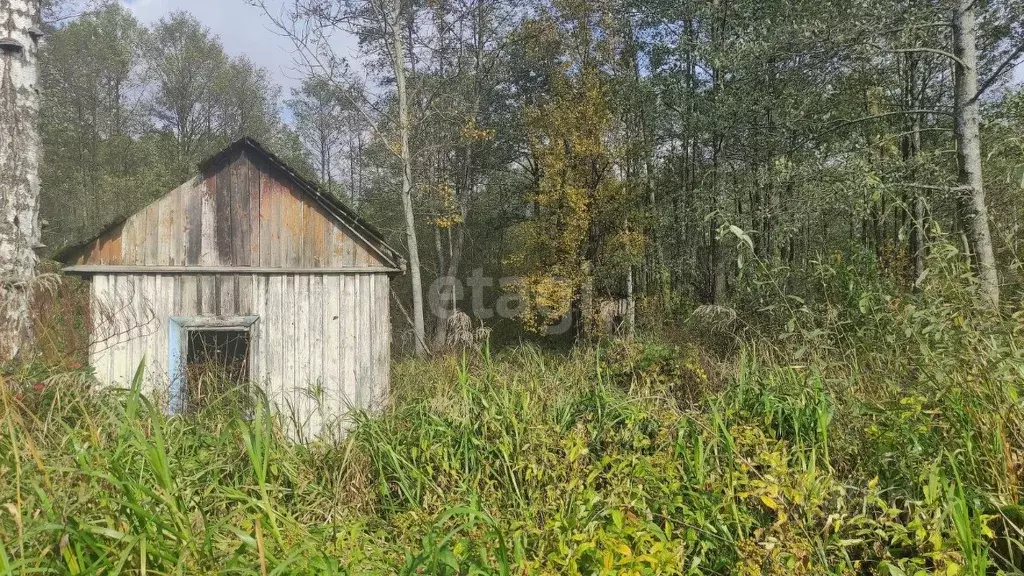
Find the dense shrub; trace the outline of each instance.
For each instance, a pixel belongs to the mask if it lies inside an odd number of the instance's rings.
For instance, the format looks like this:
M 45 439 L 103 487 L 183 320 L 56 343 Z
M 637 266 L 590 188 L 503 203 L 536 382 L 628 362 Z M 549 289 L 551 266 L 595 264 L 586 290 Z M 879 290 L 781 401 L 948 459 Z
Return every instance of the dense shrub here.
M 620 339 L 601 351 L 601 369 L 615 384 L 633 395 L 657 395 L 674 400 L 679 407 L 694 407 L 715 388 L 715 369 L 696 346 L 682 346 L 670 345 L 655 341 L 643 342 Z

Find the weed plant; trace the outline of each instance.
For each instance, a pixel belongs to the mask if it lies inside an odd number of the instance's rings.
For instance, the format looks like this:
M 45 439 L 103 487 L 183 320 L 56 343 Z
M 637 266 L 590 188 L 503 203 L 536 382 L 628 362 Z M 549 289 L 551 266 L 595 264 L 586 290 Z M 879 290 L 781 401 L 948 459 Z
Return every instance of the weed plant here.
M 1018 318 L 987 315 L 974 307 L 970 290 L 955 267 L 922 283 L 917 294 L 890 295 L 884 285 L 857 286 L 856 306 L 829 295 L 818 308 L 794 302 L 778 338 L 741 336 L 736 357 L 721 362 L 697 344 L 645 341 L 604 343 L 557 354 L 526 345 L 493 354 L 486 345 L 461 355 L 395 363 L 391 401 L 378 413 L 360 413 L 341 442 L 289 443 L 287 422 L 256 396 L 241 415 L 236 402 L 214 403 L 199 413 L 168 417 L 139 394 L 139 383 L 121 390 L 95 391 L 88 370 L 27 364 L 7 367 L 0 397 L 0 573 L 37 574 L 881 574 L 888 575 L 1021 573 L 1023 512 L 1020 508 L 1022 433 L 1018 386 L 1024 375 Z M 829 287 L 847 285 L 841 264 L 820 271 Z

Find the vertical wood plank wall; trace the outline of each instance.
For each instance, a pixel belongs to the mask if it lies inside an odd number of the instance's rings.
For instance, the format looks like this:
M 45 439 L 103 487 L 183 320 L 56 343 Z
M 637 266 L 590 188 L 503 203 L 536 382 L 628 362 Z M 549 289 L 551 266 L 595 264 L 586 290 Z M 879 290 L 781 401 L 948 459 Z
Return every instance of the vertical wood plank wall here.
M 130 383 L 138 365 L 145 359 L 144 389 L 157 400 L 166 403 L 169 385 L 168 354 L 169 321 L 172 316 L 257 316 L 250 346 L 250 376 L 263 387 L 270 401 L 310 438 L 354 408 L 373 408 L 388 392 L 390 343 L 389 278 L 385 273 L 318 273 L 306 274 L 173 275 L 169 274 L 97 274 L 91 279 L 94 325 L 89 357 L 100 383 L 116 386 Z
M 284 268 L 363 267 L 384 265 L 377 254 L 275 169 L 245 153 L 240 153 L 230 161 L 183 184 L 129 217 L 124 223 L 77 250 L 72 260 L 74 264 L 96 265 L 200 266 L 243 266 Z

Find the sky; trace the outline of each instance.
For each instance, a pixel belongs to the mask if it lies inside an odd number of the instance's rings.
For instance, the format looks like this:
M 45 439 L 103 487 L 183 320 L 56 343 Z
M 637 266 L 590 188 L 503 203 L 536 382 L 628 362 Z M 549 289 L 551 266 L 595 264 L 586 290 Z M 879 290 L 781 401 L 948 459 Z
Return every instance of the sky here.
M 257 65 L 266 69 L 283 89 L 282 93 L 285 98 L 289 97 L 290 89 L 298 85 L 302 75 L 296 70 L 293 44 L 289 40 L 280 36 L 272 29 L 272 25 L 260 8 L 249 5 L 245 0 L 120 0 L 142 23 L 151 24 L 175 10 L 184 10 L 191 13 L 218 37 L 229 55 L 234 56 L 246 55 Z M 346 38 L 338 43 L 342 53 L 353 57 L 355 45 L 354 39 Z M 268 4 L 281 7 L 283 0 L 268 0 Z

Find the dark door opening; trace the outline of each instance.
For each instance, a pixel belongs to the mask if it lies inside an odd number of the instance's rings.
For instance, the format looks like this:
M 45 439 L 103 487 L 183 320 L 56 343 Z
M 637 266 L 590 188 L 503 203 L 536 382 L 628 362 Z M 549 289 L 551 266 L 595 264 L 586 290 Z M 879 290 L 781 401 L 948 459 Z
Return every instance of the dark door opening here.
M 193 413 L 213 403 L 230 402 L 232 398 L 241 400 L 248 396 L 244 386 L 249 381 L 249 357 L 250 335 L 249 330 L 207 330 L 197 329 L 187 331 L 185 374 L 184 407 L 186 411 Z

